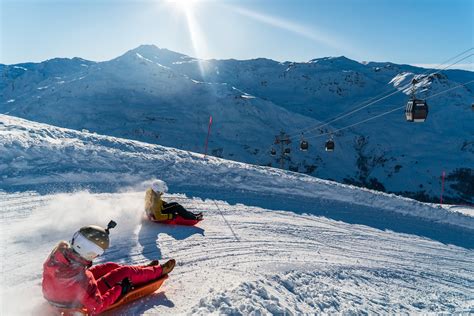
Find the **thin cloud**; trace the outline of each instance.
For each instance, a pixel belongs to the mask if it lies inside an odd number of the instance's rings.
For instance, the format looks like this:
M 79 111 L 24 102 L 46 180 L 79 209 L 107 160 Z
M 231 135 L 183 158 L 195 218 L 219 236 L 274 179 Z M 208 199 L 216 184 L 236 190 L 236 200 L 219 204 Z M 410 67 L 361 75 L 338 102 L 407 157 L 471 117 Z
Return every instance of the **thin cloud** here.
M 234 12 L 262 23 L 297 34 L 298 35 L 333 48 L 336 48 L 340 50 L 345 50 L 340 40 L 336 40 L 336 37 L 331 34 L 313 29 L 307 27 L 297 23 L 278 17 L 272 16 L 249 10 L 239 7 L 226 4 L 225 7 L 229 8 Z

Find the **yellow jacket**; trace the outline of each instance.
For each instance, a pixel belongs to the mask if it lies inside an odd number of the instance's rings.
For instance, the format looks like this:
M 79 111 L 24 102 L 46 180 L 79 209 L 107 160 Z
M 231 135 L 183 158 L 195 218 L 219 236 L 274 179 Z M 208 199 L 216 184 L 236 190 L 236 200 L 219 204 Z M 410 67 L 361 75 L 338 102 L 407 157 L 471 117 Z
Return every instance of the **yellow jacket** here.
M 163 208 L 163 201 L 160 194 L 155 193 L 151 188 L 146 191 L 145 200 L 145 210 L 148 217 L 157 221 L 169 220 L 173 219 L 173 214 L 162 214 Z

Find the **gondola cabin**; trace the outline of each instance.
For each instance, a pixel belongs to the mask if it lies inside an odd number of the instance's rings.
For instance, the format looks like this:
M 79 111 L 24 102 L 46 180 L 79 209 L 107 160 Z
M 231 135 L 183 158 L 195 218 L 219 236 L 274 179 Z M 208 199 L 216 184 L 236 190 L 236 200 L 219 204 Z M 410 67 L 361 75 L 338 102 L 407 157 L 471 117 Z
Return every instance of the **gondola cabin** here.
M 328 140 L 325 145 L 325 150 L 329 152 L 330 152 L 334 151 L 335 145 L 334 141 L 332 140 Z
M 405 112 L 406 116 L 406 120 L 410 122 L 424 122 L 426 119 L 428 115 L 428 106 L 425 100 L 415 99 L 410 99 L 407 104 Z
M 270 152 L 271 156 L 275 156 L 276 155 L 276 151 L 273 147 Z
M 290 148 L 285 148 L 284 151 L 285 154 L 290 154 L 291 150 Z
M 307 151 L 309 147 L 309 145 L 308 141 L 302 140 L 300 143 L 300 150 L 305 151 Z

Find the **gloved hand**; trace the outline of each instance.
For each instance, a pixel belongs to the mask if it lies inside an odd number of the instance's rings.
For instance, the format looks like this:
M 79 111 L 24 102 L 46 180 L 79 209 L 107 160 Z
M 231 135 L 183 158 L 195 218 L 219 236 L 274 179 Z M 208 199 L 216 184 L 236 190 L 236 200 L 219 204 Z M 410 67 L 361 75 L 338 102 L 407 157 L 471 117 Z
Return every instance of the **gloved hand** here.
M 125 295 L 126 294 L 131 290 L 133 289 L 133 286 L 129 278 L 124 278 L 120 283 L 119 281 L 119 285 L 121 285 L 122 291 L 121 290 L 121 295 Z

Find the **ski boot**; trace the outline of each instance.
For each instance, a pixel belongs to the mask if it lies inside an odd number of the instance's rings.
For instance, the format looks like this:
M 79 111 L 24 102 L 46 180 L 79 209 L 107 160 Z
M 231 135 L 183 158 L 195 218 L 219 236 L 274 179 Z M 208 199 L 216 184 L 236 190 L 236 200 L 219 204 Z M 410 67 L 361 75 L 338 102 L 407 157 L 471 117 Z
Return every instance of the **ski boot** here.
M 162 269 L 162 275 L 165 275 L 169 273 L 174 269 L 176 262 L 174 259 L 170 259 L 165 263 L 161 265 Z

